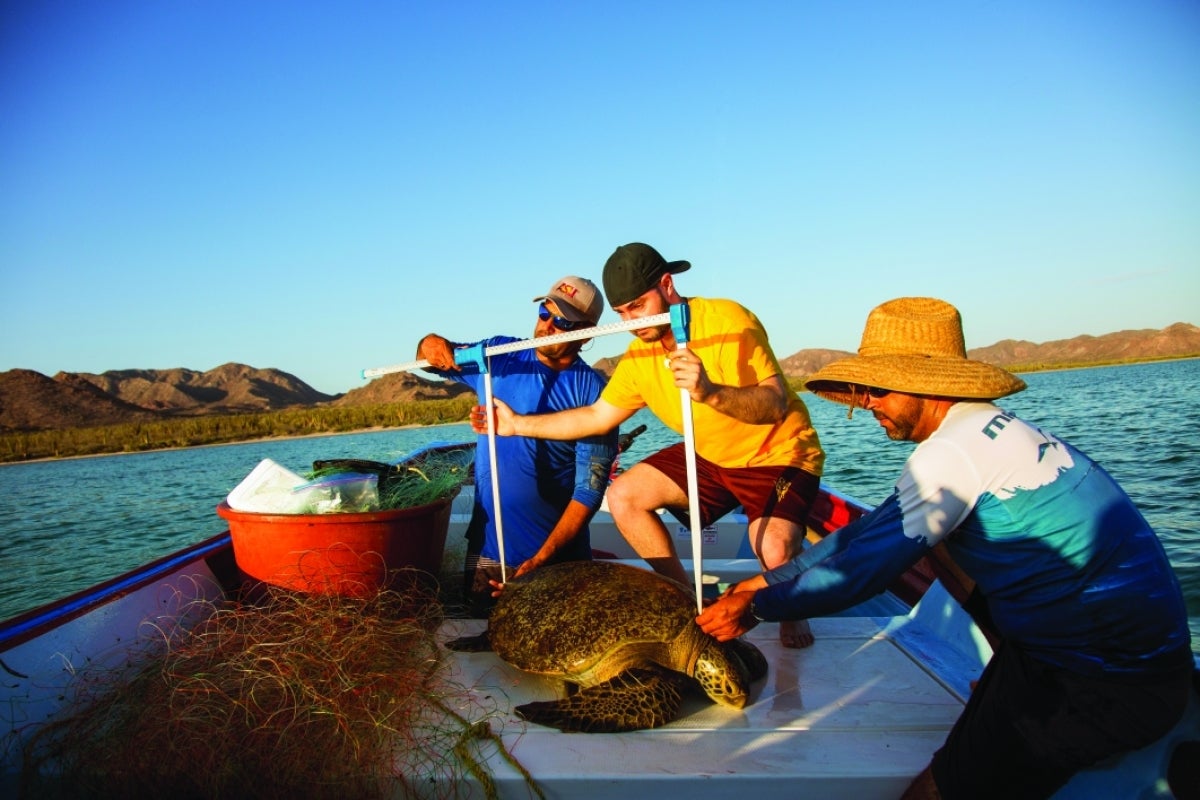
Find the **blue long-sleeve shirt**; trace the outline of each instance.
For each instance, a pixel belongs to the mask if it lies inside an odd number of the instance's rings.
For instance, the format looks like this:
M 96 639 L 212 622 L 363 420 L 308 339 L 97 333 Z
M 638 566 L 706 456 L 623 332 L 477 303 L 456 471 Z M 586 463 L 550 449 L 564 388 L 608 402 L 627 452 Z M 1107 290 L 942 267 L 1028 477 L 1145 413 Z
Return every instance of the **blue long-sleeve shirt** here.
M 536 554 L 572 498 L 593 511 L 600 507 L 617 450 L 617 431 L 571 441 L 543 440 L 517 436 L 495 437 L 506 563 L 518 564 Z M 493 396 L 503 401 L 519 414 L 545 413 L 588 405 L 599 397 L 605 378 L 579 358 L 567 369 L 556 371 L 540 363 L 533 348 L 488 357 Z M 486 515 L 485 541 L 481 555 L 494 560 L 500 559 L 491 484 L 491 468 L 488 436 L 478 436 L 475 463 L 475 509 Z M 482 401 L 484 396 L 483 375 L 471 364 L 458 371 L 430 371 L 472 387 Z M 571 544 L 570 557 L 586 557 L 590 552 L 590 536 L 585 529 Z M 515 337 L 496 336 L 483 341 L 484 349 L 519 340 Z

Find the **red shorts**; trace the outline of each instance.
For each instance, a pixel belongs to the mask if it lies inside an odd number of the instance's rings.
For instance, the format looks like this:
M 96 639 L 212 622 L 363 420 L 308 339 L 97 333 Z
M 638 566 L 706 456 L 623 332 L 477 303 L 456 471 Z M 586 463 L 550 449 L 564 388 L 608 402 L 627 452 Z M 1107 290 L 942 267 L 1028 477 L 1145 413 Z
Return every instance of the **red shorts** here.
M 819 488 L 819 478 L 797 467 L 761 467 L 723 468 L 696 455 L 696 465 L 701 527 L 710 525 L 741 505 L 750 521 L 766 517 L 786 519 L 802 527 L 806 524 L 810 509 Z M 687 469 L 684 443 L 677 443 L 653 454 L 640 462 L 659 470 L 687 493 Z M 688 508 L 669 509 L 684 525 L 689 525 Z

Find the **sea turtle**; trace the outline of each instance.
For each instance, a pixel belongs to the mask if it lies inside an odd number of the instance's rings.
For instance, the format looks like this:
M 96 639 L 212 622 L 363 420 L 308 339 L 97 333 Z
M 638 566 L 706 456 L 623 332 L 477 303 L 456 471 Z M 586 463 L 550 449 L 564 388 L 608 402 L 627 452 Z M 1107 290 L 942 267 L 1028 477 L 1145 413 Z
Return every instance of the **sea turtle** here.
M 515 709 L 526 720 L 567 731 L 614 732 L 659 727 L 677 717 L 687 685 L 698 685 L 714 702 L 741 709 L 747 701 L 751 682 L 766 675 L 767 662 L 756 647 L 740 639 L 721 644 L 695 626 L 696 600 L 681 585 L 645 569 L 607 561 L 577 561 L 543 567 L 507 583 L 490 616 L 486 633 L 447 644 L 453 650 L 491 649 L 509 664 L 527 672 L 560 678 L 567 683 L 567 696 L 559 700 L 528 703 Z

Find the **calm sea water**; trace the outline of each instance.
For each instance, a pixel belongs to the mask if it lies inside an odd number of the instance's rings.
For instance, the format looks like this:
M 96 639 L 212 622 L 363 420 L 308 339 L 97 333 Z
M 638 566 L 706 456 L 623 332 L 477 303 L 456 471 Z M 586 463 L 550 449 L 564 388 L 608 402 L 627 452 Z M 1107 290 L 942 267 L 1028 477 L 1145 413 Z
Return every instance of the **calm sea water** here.
M 298 472 L 306 472 L 314 460 L 345 457 L 392 461 L 434 442 L 472 442 L 470 429 L 463 424 L 145 453 L 0 466 L 0 620 L 112 577 L 226 529 L 214 507 L 265 457 Z M 1000 402 L 1003 407 L 1084 449 L 1121 482 L 1157 530 L 1185 591 L 1193 628 L 1193 650 L 1200 654 L 1200 448 L 1195 431 L 1200 430 L 1200 359 L 1162 363 L 1027 374 L 1028 390 Z M 845 408 L 806 394 L 805 398 L 828 454 L 825 483 L 872 505 L 886 497 L 913 445 L 889 441 L 869 413 L 859 411 L 848 421 Z M 649 428 L 621 458 L 626 467 L 678 438 L 643 410 L 622 427 L 626 430 L 644 422 Z

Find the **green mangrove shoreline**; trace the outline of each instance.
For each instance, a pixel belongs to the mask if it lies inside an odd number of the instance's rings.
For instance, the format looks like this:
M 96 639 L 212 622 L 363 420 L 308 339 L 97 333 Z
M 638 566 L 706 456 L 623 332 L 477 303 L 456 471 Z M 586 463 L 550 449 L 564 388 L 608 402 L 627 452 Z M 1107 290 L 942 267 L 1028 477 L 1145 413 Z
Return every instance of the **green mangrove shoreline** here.
M 345 407 L 305 407 L 270 412 L 171 418 L 146 422 L 0 434 L 0 464 L 207 446 L 277 438 L 292 438 L 393 428 L 447 424 L 468 421 L 470 408 L 476 403 L 474 395 L 462 395 L 456 398 Z

